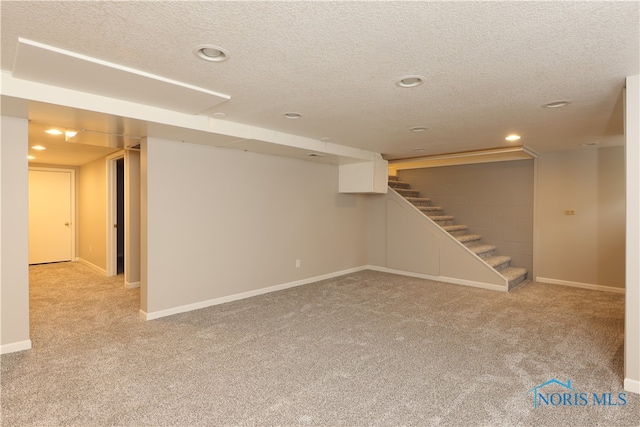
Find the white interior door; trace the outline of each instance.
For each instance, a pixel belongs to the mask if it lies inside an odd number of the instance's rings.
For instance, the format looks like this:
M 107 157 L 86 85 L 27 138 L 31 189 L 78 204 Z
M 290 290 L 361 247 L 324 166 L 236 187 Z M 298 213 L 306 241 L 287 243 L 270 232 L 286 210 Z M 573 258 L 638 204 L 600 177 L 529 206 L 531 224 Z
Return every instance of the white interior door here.
M 72 257 L 73 242 L 72 223 L 72 172 L 60 170 L 29 170 L 29 264 L 65 261 L 70 261 Z

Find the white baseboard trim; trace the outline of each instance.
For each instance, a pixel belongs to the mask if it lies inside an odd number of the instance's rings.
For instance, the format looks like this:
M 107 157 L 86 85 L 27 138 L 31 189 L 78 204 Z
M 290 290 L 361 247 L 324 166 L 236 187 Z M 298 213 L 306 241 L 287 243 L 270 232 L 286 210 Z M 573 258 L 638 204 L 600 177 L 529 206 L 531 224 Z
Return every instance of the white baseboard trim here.
M 625 294 L 625 289 L 623 288 L 613 287 L 600 285 L 590 284 L 578 282 L 568 281 L 555 279 L 540 277 L 536 277 L 535 281 L 543 283 L 553 284 L 572 287 L 582 288 L 592 290 Z
M 0 354 L 6 354 L 21 351 L 28 350 L 32 348 L 32 344 L 31 340 L 24 340 L 26 341 L 21 341 L 13 343 L 8 344 L 0 345 Z
M 140 281 L 136 282 L 129 282 L 125 281 L 125 287 L 129 289 L 139 288 L 141 286 L 141 282 Z
M 172 315 L 195 310 L 234 301 L 291 288 L 316 282 L 368 269 L 367 265 L 353 268 L 323 275 L 263 288 L 208 300 L 172 308 L 148 313 L 142 310 L 139 313 L 142 320 L 152 320 Z
M 631 392 L 633 393 L 640 394 L 640 381 L 627 378 L 625 378 L 624 381 L 624 387 L 625 391 Z
M 95 271 L 100 273 L 106 276 L 107 273 L 105 269 L 103 269 L 92 263 L 86 260 L 79 257 L 76 257 L 76 261 L 79 262 Z
M 405 271 L 376 266 L 369 265 L 365 268 L 371 270 L 412 277 L 420 278 L 429 280 L 442 282 L 459 285 L 474 287 L 497 291 L 507 292 L 509 287 L 487 283 L 454 278 L 443 276 L 434 276 L 426 274 Z

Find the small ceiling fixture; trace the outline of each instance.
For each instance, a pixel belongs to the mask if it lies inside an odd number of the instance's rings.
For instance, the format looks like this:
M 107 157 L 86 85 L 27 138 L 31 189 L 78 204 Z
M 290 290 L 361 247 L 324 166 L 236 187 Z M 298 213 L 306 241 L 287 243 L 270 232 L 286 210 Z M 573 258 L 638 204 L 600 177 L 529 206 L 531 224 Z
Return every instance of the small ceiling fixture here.
M 40 145 L 37 145 L 30 147 L 35 150 L 41 151 L 46 149 L 46 147 Z
M 220 47 L 212 45 L 199 45 L 194 49 L 194 53 L 200 58 L 207 61 L 216 62 L 223 62 L 229 58 L 229 53 L 224 49 Z
M 211 115 L 211 116 L 215 118 L 222 118 L 226 117 L 226 113 L 222 112 L 216 112 Z
M 589 143 L 584 143 L 580 145 L 587 147 L 591 147 L 598 146 L 598 143 L 596 142 L 587 142 Z
M 299 113 L 293 112 L 288 112 L 284 114 L 285 117 L 289 119 L 298 119 L 302 117 L 303 116 Z
M 562 100 L 558 101 L 554 101 L 543 105 L 543 108 L 559 108 L 564 107 L 570 104 L 572 102 L 570 101 L 565 100 Z
M 410 131 L 415 132 L 423 132 L 427 130 L 428 130 L 428 128 L 424 126 L 415 126 L 410 128 Z
M 408 75 L 410 76 L 405 76 L 400 79 L 396 83 L 397 86 L 405 88 L 409 88 L 416 87 L 424 83 L 424 77 L 416 75 Z
M 427 151 L 423 148 L 416 148 L 412 151 L 417 152 L 422 152 Z
M 513 142 L 514 141 L 520 140 L 522 138 L 519 135 L 515 134 L 511 134 L 506 137 L 505 140 Z
M 79 131 L 73 130 L 66 130 L 65 133 L 66 138 L 72 138 L 76 136 L 78 132 Z
M 34 160 L 35 158 L 35 156 L 29 155 L 27 157 L 28 160 Z
M 51 135 L 62 135 L 63 133 L 63 132 L 57 129 L 52 129 L 54 128 L 46 130 L 45 131 L 45 132 Z

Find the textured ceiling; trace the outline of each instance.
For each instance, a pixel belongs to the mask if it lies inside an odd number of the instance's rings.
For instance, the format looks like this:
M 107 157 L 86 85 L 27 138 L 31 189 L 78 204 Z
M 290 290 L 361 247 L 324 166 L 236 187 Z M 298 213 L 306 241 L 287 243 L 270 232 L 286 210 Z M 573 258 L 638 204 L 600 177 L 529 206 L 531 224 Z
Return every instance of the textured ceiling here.
M 508 146 L 503 137 L 512 132 L 522 135 L 521 143 L 539 151 L 579 148 L 583 143 L 622 144 L 622 90 L 626 76 L 640 74 L 639 41 L 640 2 L 424 2 L 124 2 L 2 1 L 2 69 L 12 71 L 18 36 L 228 95 L 232 98 L 209 112 L 224 112 L 227 120 L 253 125 L 382 153 L 387 159 Z M 205 62 L 193 54 L 194 47 L 209 43 L 229 50 L 230 60 L 220 63 Z M 423 75 L 426 84 L 410 89 L 397 87 L 394 83 L 404 75 Z M 542 104 L 561 99 L 572 100 L 568 108 L 542 109 Z M 293 111 L 304 115 L 298 120 L 285 119 L 283 113 Z M 409 132 L 412 126 L 427 126 L 427 132 Z

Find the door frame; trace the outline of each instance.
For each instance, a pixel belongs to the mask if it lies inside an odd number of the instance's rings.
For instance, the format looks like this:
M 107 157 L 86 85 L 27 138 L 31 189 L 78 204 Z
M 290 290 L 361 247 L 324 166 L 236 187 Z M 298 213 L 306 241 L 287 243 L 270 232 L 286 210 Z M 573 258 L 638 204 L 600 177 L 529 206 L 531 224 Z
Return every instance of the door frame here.
M 117 222 L 117 160 L 124 159 L 126 163 L 125 153 L 123 149 L 106 157 L 106 183 L 107 187 L 106 192 L 107 196 L 106 241 L 107 245 L 106 250 L 106 276 L 109 277 L 117 275 L 117 229 L 113 227 Z M 125 254 L 128 249 L 125 243 Z M 127 266 L 125 262 L 125 273 L 126 275 Z M 125 194 L 127 190 L 125 184 Z M 126 173 L 126 164 L 125 166 L 125 175 Z
M 71 216 L 70 220 L 71 224 L 71 261 L 76 261 L 76 231 L 77 227 L 76 220 L 76 169 L 70 168 L 59 168 L 39 166 L 29 166 L 28 171 L 64 172 L 70 173 L 70 194 L 71 208 L 70 206 Z M 28 181 L 28 174 L 27 179 Z

